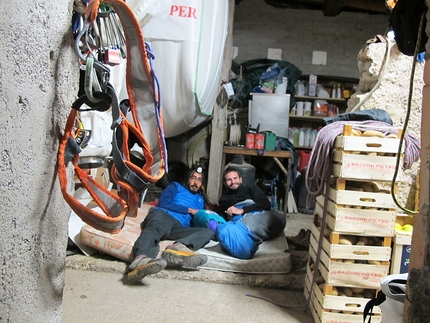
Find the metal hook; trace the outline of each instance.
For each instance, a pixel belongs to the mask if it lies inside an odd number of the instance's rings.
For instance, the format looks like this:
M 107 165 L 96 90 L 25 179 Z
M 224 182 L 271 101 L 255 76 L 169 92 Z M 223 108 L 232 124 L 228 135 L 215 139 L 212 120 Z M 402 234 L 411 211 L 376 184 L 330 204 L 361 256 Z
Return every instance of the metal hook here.
M 93 64 L 94 60 L 91 56 L 86 59 L 86 69 L 85 74 L 84 89 L 88 99 L 92 102 L 95 103 L 99 102 L 100 100 L 95 98 L 92 91 L 93 85 L 95 81 L 93 72 L 94 74 Z

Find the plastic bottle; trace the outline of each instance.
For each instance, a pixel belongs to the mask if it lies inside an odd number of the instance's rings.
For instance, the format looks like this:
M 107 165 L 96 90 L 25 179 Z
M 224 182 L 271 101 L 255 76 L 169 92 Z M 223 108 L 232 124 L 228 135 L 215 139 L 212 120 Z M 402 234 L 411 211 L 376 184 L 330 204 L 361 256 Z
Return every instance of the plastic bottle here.
M 312 111 L 310 106 L 307 105 L 305 106 L 304 115 L 310 117 L 312 115 Z
M 316 139 L 318 132 L 319 131 L 315 129 L 311 131 L 313 132 L 312 133 L 310 142 L 310 146 L 313 147 L 315 145 Z
M 287 87 L 288 83 L 288 79 L 287 77 L 283 77 L 282 79 L 282 83 L 277 85 L 277 87 L 275 89 L 275 94 L 286 94 Z
M 303 129 L 300 129 L 299 136 L 299 141 L 298 145 L 299 147 L 303 147 L 305 142 L 305 133 Z
M 294 146 L 294 130 L 293 128 L 289 128 L 288 131 L 288 139 Z
M 337 93 L 336 84 L 335 82 L 333 85 L 333 88 L 331 94 L 331 98 L 333 98 L 333 99 L 337 97 Z
M 294 128 L 293 133 L 294 138 L 293 140 L 293 144 L 295 147 L 299 146 L 299 142 L 300 130 L 298 128 Z
M 296 115 L 296 106 L 295 106 L 291 109 L 290 114 L 291 115 L 293 116 Z
M 341 91 L 342 93 L 341 85 L 342 84 L 338 83 L 336 91 L 336 97 L 337 99 L 341 99 L 342 97 Z
M 305 86 L 303 81 L 297 81 L 296 86 L 297 86 L 296 91 L 297 95 L 301 96 L 305 95 Z
M 303 101 L 300 101 L 296 102 L 296 115 L 299 116 L 303 116 L 304 114 L 304 103 Z
M 304 138 L 304 146 L 306 147 L 310 147 L 311 134 L 311 130 L 310 129 L 306 129 L 305 131 Z

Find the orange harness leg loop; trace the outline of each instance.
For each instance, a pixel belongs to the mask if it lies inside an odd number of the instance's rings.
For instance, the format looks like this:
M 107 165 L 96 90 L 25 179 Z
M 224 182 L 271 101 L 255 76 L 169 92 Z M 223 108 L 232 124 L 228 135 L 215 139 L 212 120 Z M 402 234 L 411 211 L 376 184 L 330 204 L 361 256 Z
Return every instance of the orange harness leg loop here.
M 92 0 L 87 6 L 86 12 L 87 28 L 95 21 L 99 12 L 100 3 L 110 4 L 118 16 L 123 28 L 126 44 L 127 59 L 126 82 L 129 105 L 132 120 L 127 119 L 125 113 L 121 111 L 115 91 L 108 81 L 104 84 L 103 92 L 92 92 L 101 103 L 90 102 L 85 95 L 79 98 L 73 105 L 67 121 L 64 133 L 60 141 L 57 164 L 61 190 L 64 197 L 75 213 L 86 223 L 100 230 L 112 233 L 120 231 L 124 224 L 126 216 L 136 216 L 146 191 L 150 184 L 160 179 L 166 171 L 166 164 L 167 156 L 164 138 L 162 115 L 159 106 L 158 89 L 154 83 L 154 74 L 147 53 L 147 49 L 140 26 L 133 12 L 123 0 Z M 78 111 L 83 103 L 98 110 L 96 105 L 102 104 L 104 112 L 110 105 L 112 109 L 113 123 L 112 153 L 114 161 L 112 169 L 112 178 L 118 185 L 118 195 L 106 190 L 89 175 L 78 166 L 80 148 L 75 141 L 74 127 Z M 102 212 L 98 212 L 82 204 L 68 192 L 67 167 L 68 162 L 72 162 L 75 174 L 83 186 L 89 193 Z M 145 162 L 143 166 L 135 165 L 130 159 L 130 150 L 134 144 L 140 145 Z M 81 59 L 86 59 L 81 55 Z

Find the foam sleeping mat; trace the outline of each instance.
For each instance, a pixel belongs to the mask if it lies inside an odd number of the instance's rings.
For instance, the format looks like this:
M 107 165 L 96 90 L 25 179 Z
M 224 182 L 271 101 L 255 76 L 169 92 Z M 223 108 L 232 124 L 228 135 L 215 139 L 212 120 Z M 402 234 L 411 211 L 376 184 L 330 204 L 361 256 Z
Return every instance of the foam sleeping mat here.
M 212 241 L 198 251 L 208 256 L 208 262 L 200 268 L 212 270 L 235 272 L 239 273 L 262 274 L 282 274 L 290 272 L 292 267 L 291 262 L 291 258 L 286 240 L 283 234 L 272 240 L 263 242 L 252 259 L 248 260 L 243 260 L 235 258 L 222 251 L 220 246 L 216 241 Z M 136 218 L 127 217 L 123 228 L 118 234 L 110 234 L 96 229 L 88 225 L 84 225 L 80 232 L 80 239 L 83 244 L 104 253 L 128 262 L 132 262 L 132 248 L 141 231 L 140 226 L 152 205 L 144 204 L 138 213 Z M 160 242 L 160 253 L 173 241 L 164 240 Z

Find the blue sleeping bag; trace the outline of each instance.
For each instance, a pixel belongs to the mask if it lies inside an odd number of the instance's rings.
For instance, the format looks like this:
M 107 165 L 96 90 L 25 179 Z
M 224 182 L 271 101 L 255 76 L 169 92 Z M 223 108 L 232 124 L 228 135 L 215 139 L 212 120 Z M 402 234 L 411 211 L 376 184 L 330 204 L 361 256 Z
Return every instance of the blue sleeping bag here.
M 242 259 L 251 259 L 258 249 L 261 242 L 259 238 L 254 235 L 243 223 L 239 221 L 240 222 L 229 222 L 222 224 L 218 225 L 216 229 L 216 235 L 220 245 L 223 250 L 228 253 L 237 258 Z
M 210 210 L 199 210 L 193 217 L 193 226 L 196 227 L 208 227 L 209 225 L 209 221 L 212 220 L 219 224 L 227 222 L 225 220 L 225 219 L 215 212 Z

